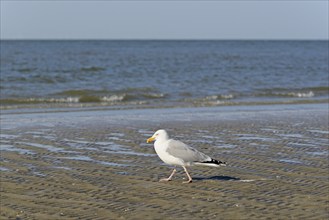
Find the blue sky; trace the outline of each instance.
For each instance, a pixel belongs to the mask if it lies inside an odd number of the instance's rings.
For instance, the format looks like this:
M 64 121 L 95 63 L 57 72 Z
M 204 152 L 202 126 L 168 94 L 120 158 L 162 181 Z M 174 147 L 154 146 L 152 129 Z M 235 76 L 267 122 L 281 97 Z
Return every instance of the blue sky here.
M 23 0 L 19 1 L 1 0 L 1 39 L 328 39 L 328 0 L 320 1 L 315 0 L 305 1 L 221 1 L 35 1 Z

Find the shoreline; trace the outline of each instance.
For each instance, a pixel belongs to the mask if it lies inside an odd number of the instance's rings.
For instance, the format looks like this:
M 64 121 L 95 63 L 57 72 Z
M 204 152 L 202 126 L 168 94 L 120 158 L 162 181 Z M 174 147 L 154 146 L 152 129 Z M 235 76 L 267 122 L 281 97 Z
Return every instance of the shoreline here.
M 193 108 L 108 110 L 11 114 L 1 114 L 1 219 L 27 218 L 32 219 L 116 219 L 257 219 L 273 218 L 288 219 L 328 219 L 328 213 L 328 140 L 329 136 L 328 123 L 328 104 L 323 104 L 304 105 L 238 106 Z M 158 183 L 159 179 L 167 176 L 172 168 L 163 164 L 155 153 L 152 145 L 146 144 L 146 140 L 157 128 L 166 128 L 171 136 L 184 142 L 217 159 L 227 161 L 227 167 L 219 168 L 192 167 L 188 170 L 195 181 L 191 184 L 181 184 L 185 175 L 180 167 L 172 182 Z
M 111 110 L 125 110 L 148 109 L 154 109 L 187 108 L 210 108 L 250 106 L 282 105 L 303 105 L 324 104 L 328 104 L 328 99 L 316 99 L 312 100 L 295 100 L 285 101 L 277 102 L 279 101 L 253 102 L 220 102 L 198 103 L 177 102 L 177 101 L 168 102 L 164 104 L 159 102 L 156 102 L 152 104 L 146 103 L 134 103 L 136 102 L 128 103 L 114 103 L 110 104 L 102 103 L 68 103 L 42 104 L 32 104 L 10 105 L 0 105 L 0 111 L 7 114 L 22 113 L 33 113 L 54 112 L 61 111 L 59 112 L 82 111 L 88 111 Z
M 191 121 L 195 120 L 208 122 L 225 119 L 229 119 L 236 116 L 241 120 L 242 119 L 257 115 L 267 114 L 271 116 L 280 116 L 289 113 L 296 113 L 291 117 L 295 117 L 300 114 L 315 111 L 320 112 L 325 115 L 329 109 L 329 103 L 319 103 L 315 104 L 289 104 L 267 105 L 252 105 L 230 106 L 200 107 L 187 107 L 165 108 L 153 108 L 131 109 L 84 108 L 80 109 L 71 109 L 71 111 L 66 111 L 62 109 L 53 109 L 52 111 L 40 112 L 35 109 L 32 111 L 1 111 L 0 119 L 2 120 L 2 125 L 6 126 L 6 121 L 30 118 L 30 123 L 40 124 L 40 117 L 50 118 L 55 123 L 60 121 L 62 125 L 71 120 L 78 123 L 80 118 L 88 118 L 91 122 L 94 118 L 96 122 L 100 118 L 108 118 L 110 123 L 116 122 L 116 124 L 125 123 L 124 119 L 126 119 L 127 123 L 140 121 L 146 123 L 147 121 L 151 122 L 182 121 Z M 66 120 L 61 121 L 62 117 Z

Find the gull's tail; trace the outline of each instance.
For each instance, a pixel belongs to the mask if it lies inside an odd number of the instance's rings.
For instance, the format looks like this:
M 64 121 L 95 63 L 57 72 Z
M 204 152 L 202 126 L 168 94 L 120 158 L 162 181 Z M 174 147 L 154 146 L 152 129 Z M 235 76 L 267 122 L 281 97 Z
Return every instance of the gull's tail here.
M 211 159 L 207 161 L 197 162 L 193 163 L 196 165 L 207 166 L 217 167 L 222 166 L 226 166 L 226 162 L 224 162 L 217 160 L 211 158 Z

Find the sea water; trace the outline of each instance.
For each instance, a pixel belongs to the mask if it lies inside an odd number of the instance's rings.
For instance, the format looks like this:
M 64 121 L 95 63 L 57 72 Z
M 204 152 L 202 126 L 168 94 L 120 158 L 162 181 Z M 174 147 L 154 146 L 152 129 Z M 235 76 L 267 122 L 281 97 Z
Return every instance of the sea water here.
M 328 102 L 328 41 L 214 41 L 134 40 L 67 40 L 1 40 L 1 75 L 0 94 L 1 108 L 16 108 L 36 105 L 46 107 L 63 106 L 63 105 L 79 107 L 88 105 L 117 106 L 128 105 L 133 107 L 140 106 L 166 107 L 185 106 L 214 106 L 238 104 L 250 104 Z

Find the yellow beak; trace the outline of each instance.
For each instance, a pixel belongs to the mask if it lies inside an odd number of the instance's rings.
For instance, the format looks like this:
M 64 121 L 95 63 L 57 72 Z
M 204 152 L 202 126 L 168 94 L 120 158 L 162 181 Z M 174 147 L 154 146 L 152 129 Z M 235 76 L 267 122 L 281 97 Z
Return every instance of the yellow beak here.
M 155 137 L 151 137 L 147 139 L 147 143 L 151 143 L 151 142 L 155 141 Z

